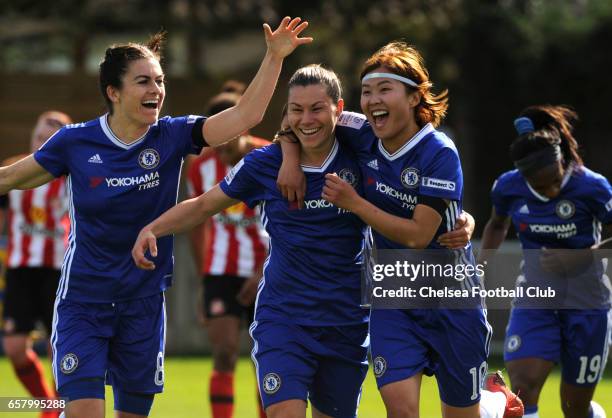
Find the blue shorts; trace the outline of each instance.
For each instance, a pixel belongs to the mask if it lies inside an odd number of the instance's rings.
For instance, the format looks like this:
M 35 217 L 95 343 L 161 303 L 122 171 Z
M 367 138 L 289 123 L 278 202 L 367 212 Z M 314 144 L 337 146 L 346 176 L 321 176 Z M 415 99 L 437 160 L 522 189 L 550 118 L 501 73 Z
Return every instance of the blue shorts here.
M 313 406 L 321 412 L 335 418 L 355 418 L 360 396 L 362 383 L 366 375 L 368 367 L 367 357 L 369 337 L 367 324 L 321 327 L 302 326 L 294 324 L 268 321 L 253 322 L 250 331 L 254 344 L 252 356 L 254 361 L 264 408 L 276 403 L 292 399 L 310 400 Z
M 436 375 L 441 400 L 446 404 L 455 407 L 466 407 L 479 402 L 481 385 L 487 371 L 487 360 L 492 330 L 486 319 L 486 311 L 479 309 L 450 310 L 444 309 L 414 309 L 410 310 L 374 309 L 371 314 L 370 326 L 373 367 L 379 389 L 385 385 L 407 379 L 421 372 L 429 376 Z
M 505 362 L 526 358 L 538 358 L 562 364 L 562 378 L 567 383 L 580 386 L 591 387 L 596 385 L 603 375 L 606 360 L 608 356 L 612 327 L 612 311 L 604 310 L 562 310 L 520 309 L 516 308 L 512 310 L 506 333 L 504 348 L 504 358 Z
M 162 293 L 149 297 L 112 304 L 108 303 L 83 303 L 57 298 L 55 305 L 51 341 L 53 349 L 53 372 L 58 390 L 66 383 L 78 380 L 92 378 L 106 379 L 106 383 L 116 388 L 135 393 L 150 394 L 162 392 L 164 380 L 165 310 L 164 294 Z

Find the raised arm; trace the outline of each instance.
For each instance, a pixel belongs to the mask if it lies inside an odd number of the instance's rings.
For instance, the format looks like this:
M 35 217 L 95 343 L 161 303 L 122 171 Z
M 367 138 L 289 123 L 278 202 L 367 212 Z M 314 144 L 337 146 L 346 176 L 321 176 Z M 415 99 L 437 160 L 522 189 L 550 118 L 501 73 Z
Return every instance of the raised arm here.
M 264 24 L 264 30 L 267 46 L 267 52 L 255 77 L 236 106 L 214 115 L 207 119 L 203 126 L 203 135 L 209 145 L 215 146 L 234 138 L 261 122 L 276 86 L 284 58 L 290 54 L 300 45 L 312 42 L 312 37 L 300 38 L 299 34 L 308 26 L 308 21 L 301 22 L 301 18 L 293 18 L 285 17 L 281 22 L 278 28 L 273 32 L 268 24 Z
M 0 167 L 0 195 L 5 194 L 14 189 L 27 189 L 37 187 L 50 181 L 55 177 L 34 160 L 33 155 L 30 155 L 6 167 Z
M 186 231 L 205 221 L 209 217 L 232 205 L 236 204 L 238 200 L 233 199 L 226 195 L 217 184 L 210 190 L 196 198 L 186 200 L 178 204 L 164 213 L 152 222 L 144 227 L 139 234 L 132 250 L 132 256 L 135 263 L 139 268 L 150 270 L 155 269 L 155 264 L 145 257 L 145 253 L 148 249 L 152 257 L 157 257 L 157 250 L 156 239 L 163 236 Z

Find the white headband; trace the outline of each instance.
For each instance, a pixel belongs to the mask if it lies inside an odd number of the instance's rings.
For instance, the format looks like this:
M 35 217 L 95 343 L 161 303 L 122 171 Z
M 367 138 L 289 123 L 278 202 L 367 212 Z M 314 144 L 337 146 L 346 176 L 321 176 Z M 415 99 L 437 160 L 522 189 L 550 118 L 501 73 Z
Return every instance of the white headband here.
M 416 82 L 408 78 L 392 73 L 368 73 L 362 80 L 362 82 L 370 79 L 377 78 L 389 78 L 394 79 L 409 85 L 416 88 L 418 85 Z

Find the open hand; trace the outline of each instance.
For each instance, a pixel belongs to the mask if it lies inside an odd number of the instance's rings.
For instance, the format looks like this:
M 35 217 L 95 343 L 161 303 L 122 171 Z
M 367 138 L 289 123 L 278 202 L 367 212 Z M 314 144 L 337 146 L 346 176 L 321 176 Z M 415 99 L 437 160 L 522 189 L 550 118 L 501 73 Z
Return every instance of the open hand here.
M 308 25 L 307 21 L 301 22 L 301 18 L 297 17 L 293 19 L 289 17 L 284 17 L 276 30 L 272 31 L 270 27 L 266 22 L 263 26 L 266 42 L 269 52 L 281 59 L 284 58 L 290 54 L 300 45 L 312 42 L 313 38 L 309 37 L 300 38 L 299 35 Z

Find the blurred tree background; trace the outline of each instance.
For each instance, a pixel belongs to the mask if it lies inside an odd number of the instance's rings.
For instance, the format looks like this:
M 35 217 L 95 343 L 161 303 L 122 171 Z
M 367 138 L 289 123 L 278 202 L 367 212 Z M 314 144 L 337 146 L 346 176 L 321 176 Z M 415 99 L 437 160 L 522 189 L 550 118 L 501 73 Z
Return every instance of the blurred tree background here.
M 359 68 L 366 57 L 388 41 L 400 39 L 416 46 L 423 54 L 437 90 L 449 88 L 451 108 L 444 128 L 458 144 L 464 164 L 466 208 L 474 214 L 481 229 L 489 212 L 488 193 L 494 177 L 511 167 L 507 149 L 514 136 L 512 120 L 524 106 L 541 103 L 568 104 L 577 110 L 581 118 L 576 131 L 587 165 L 612 178 L 612 146 L 609 141 L 612 53 L 612 0 L 315 0 L 300 2 L 273 0 L 63 0 L 5 0 L 0 3 L 0 103 L 2 144 L 0 158 L 27 149 L 29 130 L 38 112 L 52 106 L 69 112 L 79 120 L 94 118 L 104 110 L 96 86 L 96 69 L 105 47 L 114 42 L 141 41 L 161 28 L 169 31 L 164 63 L 169 80 L 166 114 L 199 113 L 207 100 L 227 77 L 250 80 L 265 50 L 260 28 L 264 20 L 274 26 L 284 15 L 301 16 L 311 22 L 308 32 L 316 41 L 288 58 L 283 75 L 285 81 L 298 66 L 318 62 L 334 69 L 343 79 L 349 109 L 359 110 Z M 282 80 L 270 112 L 256 134 L 270 136 L 277 122 L 278 112 L 286 91 Z

